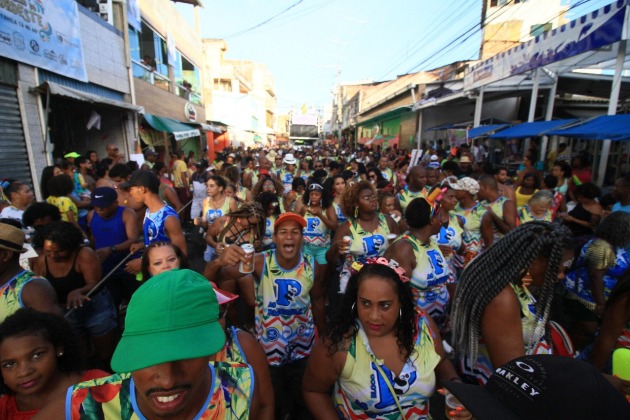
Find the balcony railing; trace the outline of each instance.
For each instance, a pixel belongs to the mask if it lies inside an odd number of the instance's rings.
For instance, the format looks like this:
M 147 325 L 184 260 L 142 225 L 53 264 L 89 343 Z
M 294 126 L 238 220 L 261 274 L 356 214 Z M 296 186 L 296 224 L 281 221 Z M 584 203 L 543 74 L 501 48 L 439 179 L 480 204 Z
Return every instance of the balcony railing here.
M 195 92 L 191 91 L 183 85 L 176 84 L 176 91 L 177 95 L 181 97 L 186 99 L 191 102 L 198 105 L 203 105 L 203 103 L 201 95 Z
M 152 71 L 150 67 L 143 64 L 142 63 L 132 59 L 132 66 L 133 76 L 137 78 L 141 79 L 166 91 L 170 91 L 170 81 L 167 77 L 160 74 L 154 71 Z

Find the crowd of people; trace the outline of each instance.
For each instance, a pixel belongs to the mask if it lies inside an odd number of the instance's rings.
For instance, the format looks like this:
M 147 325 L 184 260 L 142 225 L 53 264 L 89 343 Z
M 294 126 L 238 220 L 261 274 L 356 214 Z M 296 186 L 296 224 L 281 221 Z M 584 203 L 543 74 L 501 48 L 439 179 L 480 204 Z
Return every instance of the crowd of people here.
M 166 165 L 155 150 L 144 150 L 144 163 L 126 162 L 115 145 L 107 145 L 107 157 L 100 158 L 96 152 L 70 153 L 41 172 L 38 203 L 26 181 L 2 179 L 0 223 L 0 368 L 4 386 L 0 402 L 0 418 L 30 419 L 131 418 L 225 419 L 440 418 L 490 418 L 497 415 L 495 398 L 506 370 L 529 380 L 540 393 L 548 370 L 594 371 L 597 378 L 580 384 L 559 381 L 548 386 L 584 394 L 572 418 L 602 418 L 589 407 L 605 407 L 606 418 L 630 418 L 630 378 L 613 375 L 612 353 L 630 347 L 630 175 L 619 178 L 605 195 L 592 181 L 586 153 L 571 155 L 564 144 L 553 162 L 538 162 L 530 149 L 517 169 L 490 164 L 480 147 L 464 143 L 448 149 L 433 143 L 417 155 L 396 147 L 383 149 L 349 145 L 224 149 L 213 162 L 177 150 Z M 528 399 L 537 418 L 551 418 L 564 407 L 550 407 L 548 390 L 545 399 Z M 500 396 L 503 406 L 516 418 L 523 402 Z M 202 238 L 205 252 L 191 256 L 193 238 Z M 192 270 L 191 258 L 199 258 L 202 269 Z M 588 404 L 589 389 L 602 400 Z M 450 406 L 454 396 L 464 405 Z M 523 365 L 537 369 L 517 372 Z

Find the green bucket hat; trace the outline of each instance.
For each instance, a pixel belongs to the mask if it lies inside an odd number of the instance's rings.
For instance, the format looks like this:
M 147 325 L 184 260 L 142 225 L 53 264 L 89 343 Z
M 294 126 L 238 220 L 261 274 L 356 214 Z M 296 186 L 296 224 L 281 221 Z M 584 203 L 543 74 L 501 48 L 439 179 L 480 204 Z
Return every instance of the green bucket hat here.
M 127 310 L 124 333 L 114 353 L 111 363 L 112 368 L 116 373 L 131 372 L 167 362 L 209 356 L 218 352 L 226 343 L 225 332 L 219 322 L 219 307 L 214 290 L 210 282 L 200 274 L 185 268 L 162 273 L 151 278 L 137 290 L 130 301 Z

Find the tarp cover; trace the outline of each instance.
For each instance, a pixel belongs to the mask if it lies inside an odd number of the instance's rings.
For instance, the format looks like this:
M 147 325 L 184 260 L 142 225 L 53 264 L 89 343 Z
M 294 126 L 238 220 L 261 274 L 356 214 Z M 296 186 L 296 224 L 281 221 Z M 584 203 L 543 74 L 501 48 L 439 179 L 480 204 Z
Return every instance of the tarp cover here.
M 197 129 L 193 129 L 189 126 L 183 123 L 170 118 L 152 115 L 153 114 L 144 114 L 143 116 L 145 119 L 155 130 L 165 132 L 172 133 L 177 141 L 193 137 L 200 136 L 200 131 Z
M 497 125 L 490 125 L 480 126 L 470 129 L 467 134 L 469 139 L 473 139 L 484 135 L 488 133 L 496 131 L 504 128 L 510 126 L 507 124 L 499 124 Z
M 535 137 L 543 135 L 547 132 L 556 129 L 572 124 L 578 121 L 577 119 L 566 119 L 562 120 L 543 121 L 533 122 L 528 122 L 510 127 L 488 137 L 495 138 L 501 139 L 504 138 L 522 138 Z
M 608 115 L 600 116 L 590 120 L 586 121 L 582 124 L 571 128 L 549 131 L 546 135 L 555 135 L 573 138 L 600 140 L 626 140 L 630 139 L 630 114 L 621 114 L 619 115 Z

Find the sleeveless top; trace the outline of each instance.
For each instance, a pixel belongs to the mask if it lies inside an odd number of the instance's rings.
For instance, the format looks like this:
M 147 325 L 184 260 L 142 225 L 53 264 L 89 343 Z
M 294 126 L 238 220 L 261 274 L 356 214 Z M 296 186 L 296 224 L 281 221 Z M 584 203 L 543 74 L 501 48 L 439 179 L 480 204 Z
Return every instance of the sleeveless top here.
M 22 270 L 11 279 L 4 284 L 0 286 L 0 322 L 17 311 L 19 309 L 24 307 L 22 300 L 22 291 L 25 285 L 31 281 L 37 279 L 44 279 L 38 276 L 33 272 L 28 270 Z
M 386 168 L 385 170 L 380 170 L 380 167 L 379 169 L 384 179 L 394 184 L 396 180 L 394 176 L 394 174 L 390 168 Z
M 455 258 L 463 242 L 463 236 L 464 230 L 459 222 L 465 223 L 464 218 L 451 211 L 449 214 L 449 221 L 447 226 L 442 225 L 438 234 L 434 236 L 439 246 L 447 246 L 451 248 L 452 252 L 448 257 L 444 256 L 450 270 L 449 282 L 456 282 L 456 270 L 461 267 L 458 260 Z
M 212 224 L 216 219 L 230 212 L 230 206 L 232 198 L 228 196 L 225 196 L 225 199 L 221 207 L 217 209 L 209 207 L 205 215 L 208 224 Z
M 224 362 L 241 363 L 246 364 L 247 360 L 244 352 L 241 347 L 238 336 L 239 329 L 232 326 L 225 331 L 226 335 L 226 344 L 215 356 L 216 361 Z
M 332 205 L 333 205 L 338 222 L 338 224 L 340 224 L 346 221 L 347 217 L 344 215 L 342 210 L 341 205 L 333 201 Z
M 82 419 L 127 420 L 141 420 L 145 419 L 138 407 L 134 382 L 130 373 L 122 373 L 77 384 L 69 388 L 66 395 L 66 419 L 78 420 Z M 211 388 L 203 407 L 194 418 L 201 420 L 245 419 L 249 417 L 249 411 L 254 384 L 254 376 L 252 368 L 242 363 L 212 362 L 208 365 L 211 376 Z
M 79 213 L 78 208 L 70 198 L 65 196 L 59 197 L 53 196 L 49 196 L 46 200 L 46 202 L 55 206 L 59 209 L 61 216 L 61 220 L 68 221 L 67 211 L 71 211 L 73 215 L 75 221 L 78 221 Z
M 414 199 L 420 197 L 427 197 L 427 191 L 423 188 L 419 191 L 416 192 L 410 191 L 408 186 L 405 186 L 397 195 L 398 200 L 400 204 L 402 210 L 403 218 L 407 205 Z
M 363 263 L 369 258 L 383 255 L 388 246 L 387 236 L 390 232 L 389 226 L 384 216 L 377 212 L 378 224 L 376 228 L 373 232 L 366 232 L 356 219 L 349 219 L 351 243 L 349 251 L 345 258 L 342 270 L 340 274 L 340 292 L 344 293 L 351 274 L 350 267 L 353 262 L 357 261 Z
M 523 339 L 525 344 L 525 355 L 552 354 L 552 346 L 546 341 L 545 334 L 545 328 L 540 319 L 537 318 L 535 305 L 536 301 L 527 288 L 510 283 L 510 285 L 516 294 L 521 310 L 521 319 Z M 474 377 L 480 385 L 485 385 L 491 375 L 494 371 L 486 346 L 483 342 L 483 338 L 480 338 L 477 360 L 472 367 L 465 354 L 460 357 L 460 370 L 467 375 Z
M 519 187 L 515 189 L 516 207 L 518 208 L 526 205 L 531 197 L 538 191 L 536 188 L 532 194 L 524 194 L 519 191 L 521 191 L 521 187 Z
M 408 242 L 412 247 L 416 260 L 416 264 L 410 276 L 410 282 L 416 303 L 417 308 L 423 312 L 431 316 L 438 325 L 442 323 L 446 314 L 446 306 L 449 299 L 449 295 L 446 286 L 450 276 L 450 270 L 439 248 L 435 238 L 430 238 L 430 242 L 427 246 L 421 242 L 411 234 L 405 234 L 395 241 L 403 240 Z
M 284 194 L 285 194 L 289 193 L 292 189 L 292 182 L 294 178 L 294 177 L 293 173 L 289 172 L 285 169 L 281 169 L 277 172 L 278 176 L 278 179 L 281 181 L 285 188 Z
M 588 257 L 589 247 L 607 245 L 611 250 L 610 254 L 613 254 L 608 258 L 607 270 L 603 277 L 604 297 L 607 301 L 611 291 L 616 284 L 621 275 L 625 273 L 630 267 L 630 260 L 625 248 L 621 247 L 615 248 L 611 246 L 606 242 L 605 244 L 597 244 L 604 239 L 597 238 L 593 238 L 584 245 L 581 250 L 576 265 L 575 269 L 566 274 L 564 281 L 566 289 L 584 305 L 592 311 L 595 307 L 595 300 L 592 295 L 590 277 L 588 271 L 591 264 Z
M 275 250 L 264 251 L 264 263 L 261 277 L 255 281 L 256 296 L 255 319 L 255 325 L 257 338 L 266 354 L 269 366 L 282 366 L 304 358 L 310 355 L 314 343 L 315 333 L 310 294 L 314 281 L 314 259 L 301 253 L 299 262 L 294 268 L 287 270 L 283 269 L 277 262 Z
M 128 239 L 125 224 L 123 220 L 123 215 L 125 207 L 119 205 L 116 212 L 110 219 L 103 219 L 98 213 L 94 212 L 91 220 L 89 224 L 95 243 L 95 249 L 106 248 L 125 242 Z M 128 251 L 118 251 L 112 253 L 106 260 L 101 263 L 103 269 L 103 273 L 107 273 L 117 265 L 127 255 Z
M 547 210 L 542 218 L 537 217 L 530 211 L 529 205 L 524 206 L 519 208 L 517 212 L 517 221 L 519 225 L 522 224 L 533 221 L 541 221 L 552 222 L 552 210 Z
M 503 219 L 503 210 L 505 201 L 506 202 L 510 200 L 503 196 L 501 196 L 491 203 L 485 200 L 480 204 L 483 206 L 489 206 L 492 210 L 499 218 Z M 494 239 L 493 243 L 501 239 L 505 235 L 498 230 L 496 226 L 493 226 L 494 232 Z
M 462 233 L 462 239 L 466 254 L 470 254 L 475 255 L 479 253 L 482 247 L 481 223 L 486 211 L 484 207 L 479 203 L 475 204 L 472 208 L 462 208 L 458 202 L 452 212 L 463 218 L 464 222 L 464 230 Z M 465 267 L 464 258 L 458 255 L 454 255 L 455 265 L 459 268 Z
M 154 213 L 150 213 L 149 209 L 146 210 L 143 225 L 144 240 L 145 246 L 147 246 L 155 242 L 162 241 L 170 242 L 170 238 L 166 235 L 165 226 L 166 219 L 169 217 L 176 217 L 179 221 L 179 217 L 173 208 L 166 205 Z
M 357 320 L 359 330 L 351 340 L 343 370 L 335 385 L 333 396 L 333 403 L 340 418 L 347 419 L 362 419 L 373 418 L 393 420 L 402 418 L 396 403 L 397 398 L 406 419 L 429 419 L 429 399 L 435 390 L 436 382 L 434 369 L 441 360 L 434 348 L 434 336 L 424 315 L 420 314 L 418 318 L 418 332 L 415 338 L 414 352 L 405 363 L 398 377 L 379 359 L 372 353 L 367 336 Z M 385 380 L 389 382 L 396 395 L 392 395 Z M 376 367 L 376 363 L 380 367 L 380 371 Z
M 237 188 L 237 191 L 235 191 L 235 196 L 241 200 L 243 202 L 247 200 L 247 191 L 243 186 L 239 185 L 235 188 Z
M 255 170 L 250 169 L 246 169 L 245 168 L 244 173 L 251 173 L 252 176 L 251 181 L 251 185 L 254 186 L 258 181 L 258 175 Z
M 277 218 L 278 217 L 274 214 L 265 218 L 265 229 L 263 239 L 262 241 L 264 246 L 268 246 L 272 244 L 273 242 L 274 225 Z
M 303 230 L 303 236 L 304 244 L 319 247 L 329 247 L 331 242 L 331 231 L 321 219 L 317 216 L 312 215 L 307 209 L 304 216 L 306 222 L 306 226 Z M 321 210 L 325 213 L 325 208 Z
M 50 273 L 48 265 L 47 257 L 44 257 L 46 272 L 46 277 L 54 288 L 57 295 L 58 302 L 63 305 L 65 305 L 67 301 L 67 297 L 70 292 L 81 287 L 85 286 L 85 281 L 83 275 L 75 270 L 76 261 L 80 250 L 78 250 L 73 261 L 69 272 L 65 276 L 57 277 Z

